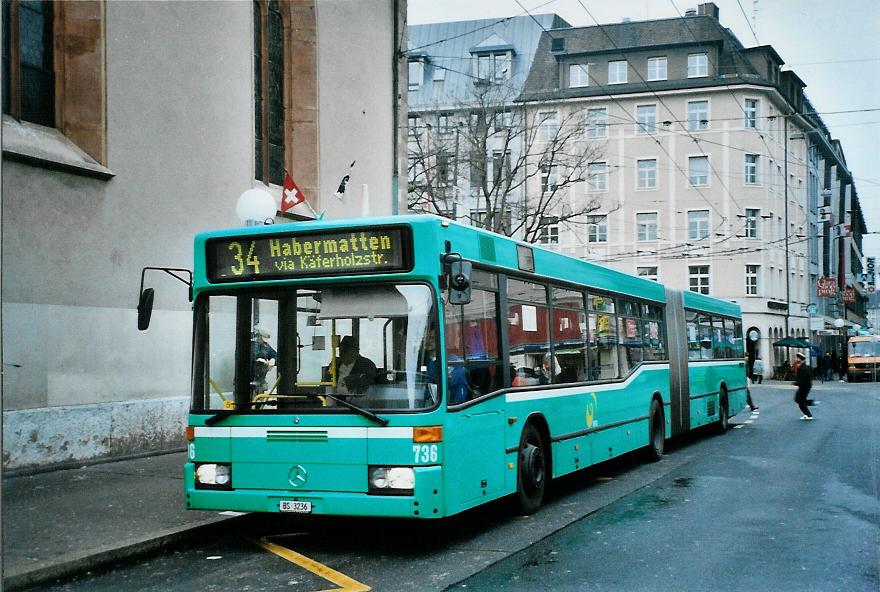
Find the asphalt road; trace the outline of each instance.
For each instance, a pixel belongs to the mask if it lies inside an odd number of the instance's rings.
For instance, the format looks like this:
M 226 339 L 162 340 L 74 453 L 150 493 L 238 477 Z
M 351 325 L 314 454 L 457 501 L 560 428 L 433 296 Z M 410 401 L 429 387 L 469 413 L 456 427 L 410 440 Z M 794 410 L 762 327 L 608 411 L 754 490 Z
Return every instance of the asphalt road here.
M 802 422 L 792 400 L 794 387 L 762 385 L 752 389 L 761 413 L 735 416 L 736 428 L 721 437 L 702 432 L 668 445 L 668 454 L 660 463 L 644 464 L 632 456 L 556 481 L 545 507 L 533 517 L 511 517 L 499 503 L 441 522 L 298 518 L 283 516 L 254 516 L 218 540 L 193 540 L 190 545 L 104 571 L 32 590 L 109 592 L 123 590 L 288 590 L 308 592 L 323 590 L 579 590 L 667 590 L 879 591 L 880 580 L 880 386 L 832 383 L 815 388 L 814 422 Z

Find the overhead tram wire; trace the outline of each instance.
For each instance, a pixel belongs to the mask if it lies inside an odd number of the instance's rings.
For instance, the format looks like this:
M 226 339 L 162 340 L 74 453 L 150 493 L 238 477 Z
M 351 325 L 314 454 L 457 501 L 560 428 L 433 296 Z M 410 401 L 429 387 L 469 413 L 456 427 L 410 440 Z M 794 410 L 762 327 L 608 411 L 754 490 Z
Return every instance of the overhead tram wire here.
M 527 9 L 525 12 L 515 15 L 508 16 L 474 29 L 458 34 L 454 35 L 416 47 L 407 49 L 407 53 L 413 52 L 472 34 L 495 26 L 499 24 L 505 23 L 518 16 L 523 16 L 527 14 L 531 15 Z M 559 0 L 549 0 L 531 9 L 535 11 Z M 416 25 L 407 25 L 410 26 L 418 26 Z
M 696 35 L 687 20 L 673 0 L 669 1 L 681 19 L 683 24 L 690 34 L 693 39 L 698 43 L 702 43 Z M 746 111 L 740 103 L 735 91 L 728 82 L 722 80 L 724 85 L 728 90 L 734 100 L 733 102 L 743 114 L 743 118 L 747 117 Z M 767 150 L 769 154 L 773 152 L 762 132 L 756 129 L 755 131 Z M 747 63 L 742 53 L 736 46 L 736 44 L 731 44 L 731 46 L 738 55 L 742 63 Z M 720 68 L 712 60 L 707 51 L 706 56 L 707 62 L 712 65 L 714 70 L 720 72 Z M 782 126 L 785 127 L 784 132 L 787 136 L 787 126 Z M 788 194 L 784 199 L 788 200 Z M 758 41 L 759 46 L 761 41 Z
M 743 15 L 745 21 L 749 28 L 751 32 L 753 37 L 758 45 L 761 45 L 759 41 L 755 30 L 750 21 L 740 0 L 736 0 Z
M 588 76 L 596 85 L 603 92 L 626 114 L 629 115 L 633 123 L 638 124 L 637 119 L 631 115 L 621 103 L 606 87 L 596 80 L 594 76 L 588 72 Z M 685 179 L 689 181 L 687 174 L 677 163 L 674 158 L 656 137 L 649 130 L 647 134 L 670 159 Z M 722 221 L 713 231 L 717 232 L 725 222 L 727 218 L 703 193 L 698 186 L 693 187 L 704 201 L 721 217 Z M 547 29 L 542 26 L 542 29 L 552 37 Z M 527 99 L 524 103 L 529 103 Z
M 737 201 L 713 165 L 709 156 L 701 146 L 698 139 L 692 135 L 685 125 L 681 125 L 683 129 L 705 157 L 709 168 L 722 185 L 722 188 L 736 207 L 744 214 L 744 209 Z M 612 37 L 598 21 L 591 12 L 581 0 L 577 1 L 611 43 L 614 48 L 619 52 L 621 56 L 629 62 L 626 52 L 618 46 Z M 641 74 L 637 68 L 633 68 L 633 70 L 641 81 L 651 93 L 670 114 L 674 112 L 657 93 L 653 87 Z

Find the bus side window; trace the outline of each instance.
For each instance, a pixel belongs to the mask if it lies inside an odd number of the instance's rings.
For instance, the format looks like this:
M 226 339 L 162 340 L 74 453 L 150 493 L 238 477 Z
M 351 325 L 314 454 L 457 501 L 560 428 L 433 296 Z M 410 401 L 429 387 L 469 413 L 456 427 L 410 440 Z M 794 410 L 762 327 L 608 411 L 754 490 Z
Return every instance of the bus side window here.
M 471 301 L 465 305 L 454 305 L 448 304 L 444 307 L 447 362 L 448 405 L 455 405 L 502 388 L 505 380 L 501 371 L 498 339 L 497 304 L 497 293 L 492 288 L 497 289 L 497 276 L 476 269 L 472 275 Z
M 688 360 L 701 360 L 701 345 L 699 327 L 698 321 L 699 317 L 697 313 L 687 312 L 687 322 Z

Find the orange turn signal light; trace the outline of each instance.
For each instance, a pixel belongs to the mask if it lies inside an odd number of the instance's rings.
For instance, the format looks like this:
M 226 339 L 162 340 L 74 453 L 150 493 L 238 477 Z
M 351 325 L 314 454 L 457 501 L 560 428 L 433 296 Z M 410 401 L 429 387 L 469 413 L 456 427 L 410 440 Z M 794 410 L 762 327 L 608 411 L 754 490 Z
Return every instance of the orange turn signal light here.
M 413 442 L 422 443 L 442 442 L 443 438 L 443 430 L 442 426 L 430 426 L 428 427 L 415 427 L 413 431 Z
M 194 427 L 192 426 L 187 426 L 185 430 L 185 437 L 186 441 L 193 441 L 195 436 Z

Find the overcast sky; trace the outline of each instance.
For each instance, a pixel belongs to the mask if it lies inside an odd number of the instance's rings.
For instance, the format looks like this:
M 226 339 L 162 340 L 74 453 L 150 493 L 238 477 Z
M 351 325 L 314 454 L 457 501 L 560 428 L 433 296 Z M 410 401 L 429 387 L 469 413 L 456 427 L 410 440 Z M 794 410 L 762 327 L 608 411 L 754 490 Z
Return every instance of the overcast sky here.
M 880 232 L 880 92 L 880 2 L 873 0 L 716 0 L 722 25 L 731 29 L 745 46 L 772 45 L 786 63 L 807 85 L 805 91 L 835 138 L 841 140 L 849 169 L 856 179 L 856 186 L 869 231 Z M 410 24 L 491 18 L 525 14 L 524 7 L 533 13 L 556 13 L 574 26 L 592 26 L 596 23 L 584 7 L 602 24 L 620 22 L 624 17 L 639 20 L 676 17 L 698 4 L 698 0 L 580 0 L 549 0 L 457 0 L 408 0 L 408 19 Z M 865 255 L 880 257 L 880 234 L 865 236 Z M 856 111 L 851 113 L 828 113 L 834 111 Z

